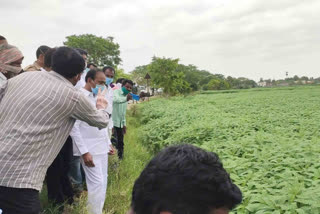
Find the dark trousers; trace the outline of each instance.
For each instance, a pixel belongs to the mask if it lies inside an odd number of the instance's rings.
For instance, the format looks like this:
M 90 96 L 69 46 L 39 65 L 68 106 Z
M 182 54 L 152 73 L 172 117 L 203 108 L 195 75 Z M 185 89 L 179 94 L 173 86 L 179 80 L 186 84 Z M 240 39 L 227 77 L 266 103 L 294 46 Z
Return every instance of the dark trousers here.
M 2 214 L 39 214 L 41 210 L 40 202 L 39 197 L 39 192 L 36 190 L 32 189 L 28 189 L 12 188 L 0 186 L 0 209 L 2 210 Z
M 72 142 L 72 138 L 69 136 L 67 140 L 58 155 L 50 166 L 47 171 L 47 175 L 46 179 L 47 183 L 48 197 L 49 201 L 50 201 L 57 205 L 62 205 L 66 200 L 70 205 L 73 201 L 73 197 L 74 195 L 71 183 L 69 179 L 68 174 L 70 168 L 70 164 L 73 154 Z M 61 206 L 61 210 L 64 208 Z
M 123 142 L 124 137 L 123 128 L 114 127 L 114 135 L 117 141 L 116 146 L 117 151 L 118 149 L 118 155 L 119 159 L 122 159 L 123 158 L 124 146 L 124 140 Z

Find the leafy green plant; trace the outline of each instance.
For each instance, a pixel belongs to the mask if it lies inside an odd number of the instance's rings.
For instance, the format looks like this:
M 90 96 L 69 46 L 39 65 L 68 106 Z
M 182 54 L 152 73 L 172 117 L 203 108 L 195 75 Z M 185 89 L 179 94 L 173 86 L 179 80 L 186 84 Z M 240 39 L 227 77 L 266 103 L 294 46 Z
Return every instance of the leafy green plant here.
M 308 213 L 313 214 L 320 213 L 320 110 L 320 87 L 291 87 L 293 88 L 246 90 L 231 91 L 234 93 L 208 93 L 185 97 L 176 97 L 169 99 L 158 99 L 142 104 L 140 120 L 142 124 L 141 129 L 140 141 L 155 153 L 165 146 L 182 143 L 190 143 L 218 154 L 235 183 L 239 185 L 244 195 L 244 201 L 233 213 L 246 214 L 250 213 L 295 214 Z

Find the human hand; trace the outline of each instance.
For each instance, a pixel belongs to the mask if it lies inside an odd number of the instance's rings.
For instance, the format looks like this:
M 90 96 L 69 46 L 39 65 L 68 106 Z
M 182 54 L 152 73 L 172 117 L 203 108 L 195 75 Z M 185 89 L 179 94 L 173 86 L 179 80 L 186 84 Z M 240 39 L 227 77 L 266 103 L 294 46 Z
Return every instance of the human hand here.
M 87 153 L 83 154 L 82 157 L 86 166 L 91 167 L 95 167 L 92 156 L 88 151 Z
M 127 131 L 126 126 L 123 126 L 123 134 L 126 134 Z
M 108 153 L 109 155 L 113 155 L 117 152 L 115 152 L 115 148 L 111 145 L 110 149 Z
M 108 105 L 108 103 L 105 97 L 107 90 L 108 89 L 104 89 L 102 92 L 100 88 L 99 88 L 97 96 L 96 108 L 99 109 L 106 109 Z
M 132 100 L 132 96 L 130 92 L 127 96 L 127 101 Z

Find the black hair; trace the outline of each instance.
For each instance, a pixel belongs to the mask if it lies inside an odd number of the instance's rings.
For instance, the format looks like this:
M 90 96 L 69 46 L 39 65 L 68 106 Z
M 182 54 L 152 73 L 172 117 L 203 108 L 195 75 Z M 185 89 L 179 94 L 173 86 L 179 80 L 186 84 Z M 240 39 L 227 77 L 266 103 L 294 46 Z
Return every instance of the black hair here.
M 90 77 L 92 80 L 95 80 L 97 73 L 100 72 L 105 73 L 101 70 L 93 69 L 90 69 L 86 75 L 85 80 L 86 83 Z
M 124 79 L 122 83 L 123 86 L 127 83 L 131 84 L 133 87 L 133 82 L 131 80 L 125 79 Z
M 233 208 L 242 201 L 242 194 L 240 190 L 231 180 L 229 175 L 225 170 L 217 155 L 194 146 L 190 145 L 179 145 L 168 147 L 157 154 L 148 164 L 135 182 L 133 189 L 131 206 L 136 214 L 142 214 L 159 213 L 163 211 L 171 212 L 175 214 L 209 214 L 215 208 Z
M 82 56 L 75 50 L 71 48 L 62 46 L 64 47 L 60 47 L 53 53 L 52 60 L 52 68 L 53 70 L 66 78 L 72 78 L 81 73 L 82 73 L 85 67 L 85 62 Z
M 79 48 L 76 48 L 74 49 L 78 51 L 80 55 L 86 55 L 87 56 L 88 55 L 87 51 L 84 50 Z
M 122 85 L 122 82 L 126 79 L 124 78 L 121 78 L 117 79 L 116 83 L 121 83 Z
M 41 54 L 45 55 L 45 54 L 49 49 L 50 51 L 50 47 L 44 45 L 40 46 L 37 50 L 36 53 L 37 60 Z
M 45 54 L 44 59 L 44 66 L 48 68 L 51 68 L 52 66 L 52 59 L 53 53 L 58 49 L 54 48 L 49 49 Z
M 96 75 L 97 71 L 98 70 L 92 69 L 90 70 L 89 70 L 85 77 L 85 82 L 87 82 L 90 77 L 92 80 L 95 80 Z
M 0 40 L 6 40 L 6 38 L 0 35 Z
M 88 63 L 87 66 L 88 69 L 91 65 L 95 67 L 96 68 L 98 67 L 93 63 Z
M 114 75 L 115 73 L 115 69 L 113 67 L 109 66 L 105 66 L 104 68 L 103 66 L 103 72 L 104 72 L 109 69 L 113 71 Z

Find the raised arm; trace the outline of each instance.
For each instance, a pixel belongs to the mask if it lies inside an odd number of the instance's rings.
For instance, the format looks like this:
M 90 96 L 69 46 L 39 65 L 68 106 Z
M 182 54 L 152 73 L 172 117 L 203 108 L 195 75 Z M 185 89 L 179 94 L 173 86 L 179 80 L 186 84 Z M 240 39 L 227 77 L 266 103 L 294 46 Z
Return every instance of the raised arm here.
M 105 94 L 99 90 L 96 107 L 92 105 L 88 99 L 82 94 L 80 94 L 79 99 L 79 100 L 72 115 L 71 116 L 75 119 L 79 120 L 84 121 L 90 125 L 95 127 L 102 128 L 106 128 L 108 125 L 109 119 L 109 115 L 106 109 L 108 103 L 107 102 L 105 98 Z
M 123 103 L 127 102 L 127 96 L 122 96 L 121 92 L 122 91 L 118 89 L 114 91 L 114 95 L 113 100 L 114 103 Z

